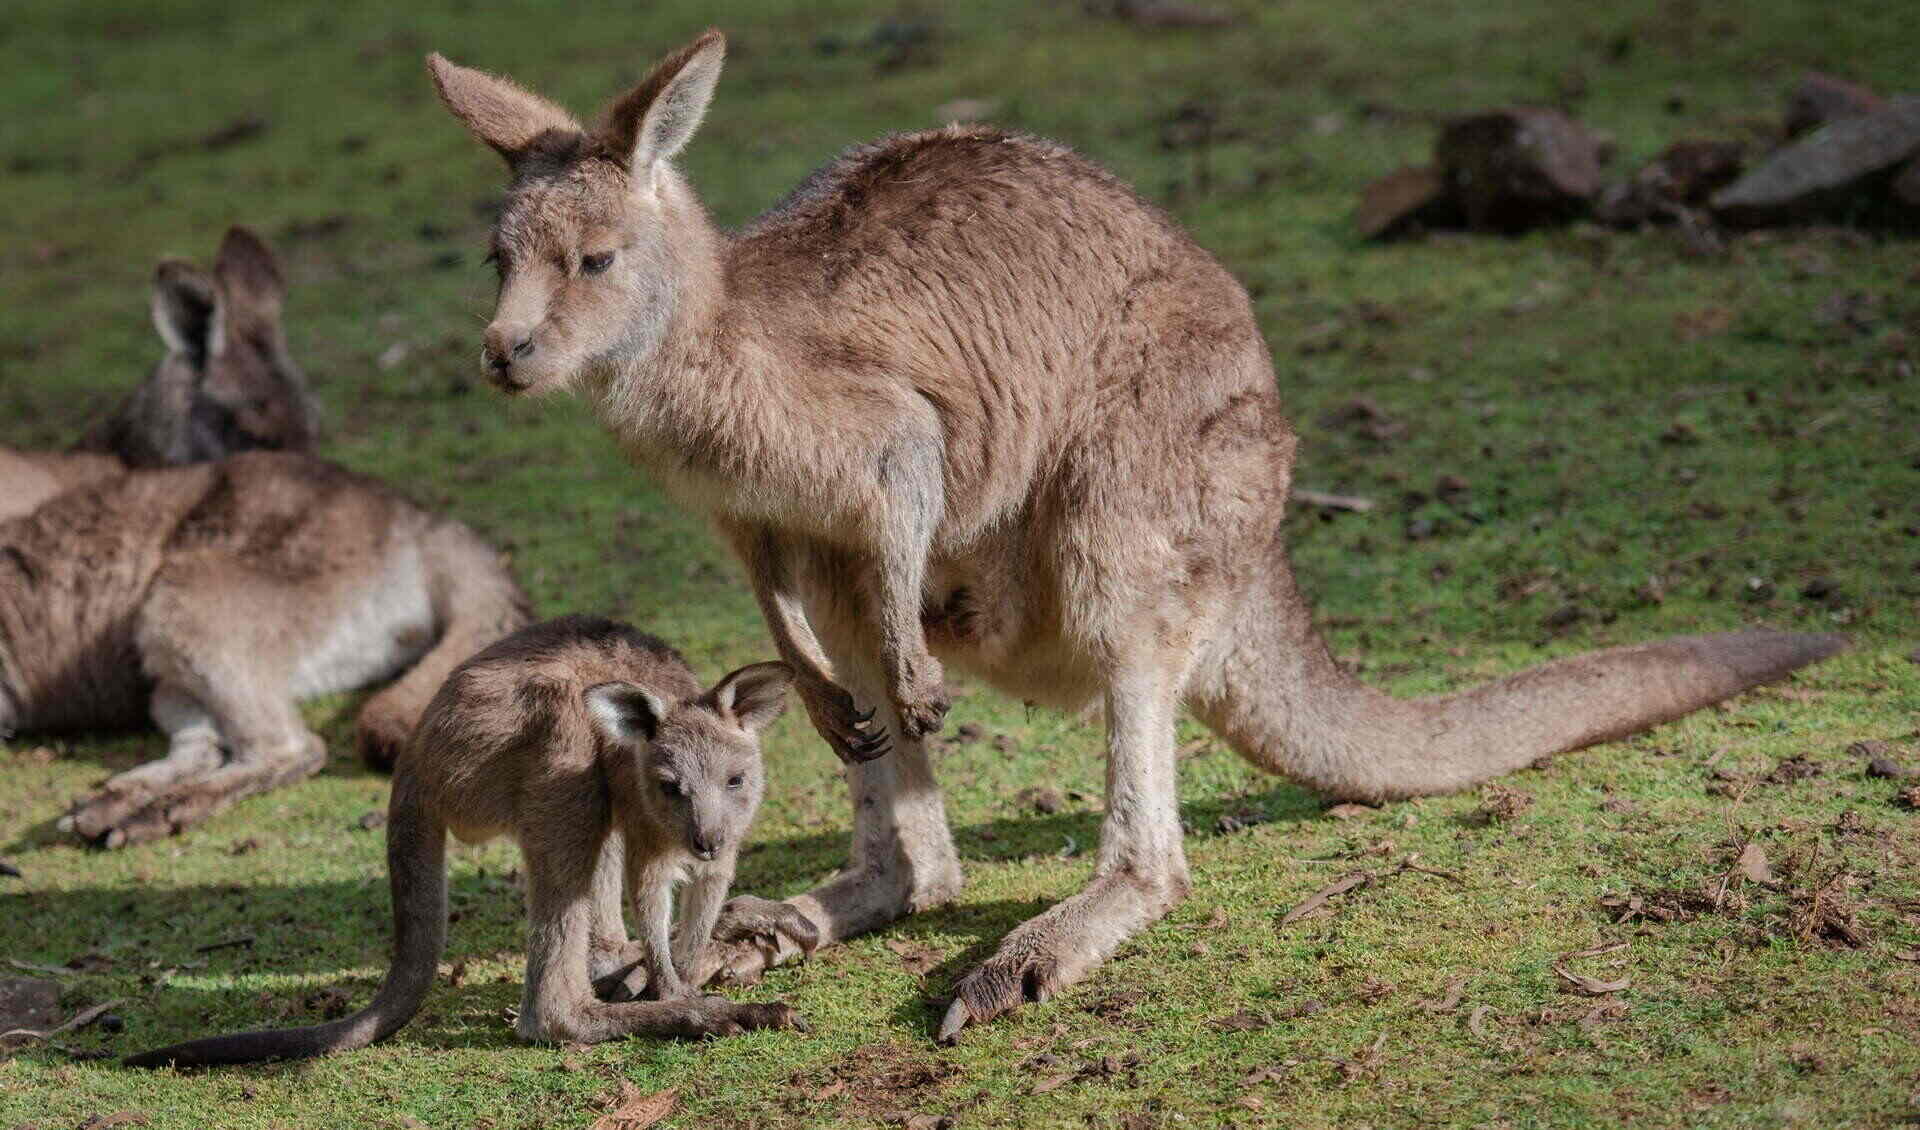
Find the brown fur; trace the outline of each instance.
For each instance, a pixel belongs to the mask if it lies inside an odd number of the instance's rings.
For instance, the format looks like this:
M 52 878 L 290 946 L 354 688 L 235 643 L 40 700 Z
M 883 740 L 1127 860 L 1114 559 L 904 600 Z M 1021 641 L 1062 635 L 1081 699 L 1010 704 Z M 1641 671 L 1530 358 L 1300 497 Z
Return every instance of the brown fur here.
M 375 482 L 309 456 L 256 451 L 194 467 L 128 473 L 63 493 L 21 518 L 0 523 L 0 731 L 132 726 L 149 717 L 171 736 L 168 756 L 121 774 L 77 806 L 64 822 L 85 839 L 109 846 L 170 834 L 240 798 L 308 776 L 324 764 L 326 750 L 293 708 L 296 699 L 407 673 L 367 703 L 360 716 L 361 743 L 372 752 L 399 748 L 442 678 L 462 659 L 526 621 L 526 602 L 496 553 L 459 522 L 432 517 Z
M 678 653 L 656 638 L 607 619 L 571 616 L 524 628 L 456 668 L 435 697 L 396 772 L 388 820 L 388 852 L 395 924 L 395 958 L 380 992 L 364 1011 L 331 1024 L 208 1038 L 130 1057 L 132 1066 L 198 1066 L 317 1056 L 385 1039 L 412 1018 L 434 979 L 446 936 L 445 840 L 448 833 L 470 843 L 511 835 L 521 846 L 528 881 L 529 953 L 517 1031 L 527 1040 L 594 1042 L 631 1034 L 697 1037 L 800 1024 L 784 1004 L 743 1004 L 697 992 L 710 938 L 781 933 L 786 943 L 810 950 L 817 936 L 795 908 L 746 897 L 721 907 L 765 784 L 756 735 L 781 712 L 791 670 L 768 662 L 739 669 L 705 692 Z M 621 906 L 622 876 L 643 935 L 628 942 Z M 681 934 L 670 940 L 672 887 L 684 879 Z M 645 969 L 644 1000 L 633 1000 L 632 976 Z
M 961 980 L 942 1037 L 1077 981 L 1188 890 L 1174 780 L 1174 722 L 1182 706 L 1195 710 L 1249 759 L 1333 796 L 1373 800 L 1458 789 L 1556 751 L 1634 731 L 1834 652 L 1842 638 L 1747 632 L 1581 656 L 1460 696 L 1403 704 L 1360 686 L 1331 663 L 1292 580 L 1280 535 L 1296 441 L 1245 291 L 1168 217 L 1083 158 L 1046 141 L 968 125 L 894 137 L 848 152 L 739 234 L 719 233 L 671 164 L 719 67 L 720 40 L 708 36 L 666 62 L 610 120 L 643 123 L 626 163 L 613 136 L 547 122 L 555 143 L 538 155 L 499 143 L 516 135 L 485 111 L 495 78 L 431 60 L 448 107 L 507 158 L 516 178 L 494 236 L 503 283 L 483 354 L 496 383 L 516 393 L 571 388 L 585 393 L 635 461 L 714 521 L 745 562 L 776 643 L 821 734 L 847 759 L 894 755 L 849 768 L 856 815 L 852 865 L 839 879 L 792 901 L 835 941 L 956 895 L 961 871 L 921 740 L 945 711 L 937 654 L 1028 700 L 1105 708 L 1109 757 L 1106 818 L 1090 887 L 1011 933 L 993 958 Z M 854 712 L 861 703 L 882 713 L 877 731 Z
M 248 229 L 235 226 L 224 236 L 211 274 L 181 260 L 164 260 L 156 270 L 152 298 L 153 323 L 169 352 L 113 413 L 92 428 L 69 453 L 0 450 L 0 520 L 21 515 L 62 491 L 96 482 L 131 468 L 155 468 L 211 461 L 247 449 L 310 451 L 317 436 L 317 411 L 302 374 L 287 350 L 281 319 L 286 289 L 281 269 L 267 245 Z

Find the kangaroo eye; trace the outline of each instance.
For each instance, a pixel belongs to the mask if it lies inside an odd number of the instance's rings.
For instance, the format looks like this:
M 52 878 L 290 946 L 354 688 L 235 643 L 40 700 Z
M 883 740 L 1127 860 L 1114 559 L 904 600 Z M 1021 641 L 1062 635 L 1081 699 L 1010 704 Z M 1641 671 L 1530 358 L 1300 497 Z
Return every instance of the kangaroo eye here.
M 615 254 L 612 250 L 596 254 L 584 256 L 581 260 L 581 269 L 584 274 L 598 274 L 604 272 L 612 264 Z
M 740 775 L 734 775 L 727 780 L 726 787 L 730 790 L 737 790 L 743 787 L 744 783 L 744 777 Z
M 678 782 L 673 780 L 660 780 L 659 785 L 661 793 L 667 798 L 678 798 L 681 794 L 681 788 Z

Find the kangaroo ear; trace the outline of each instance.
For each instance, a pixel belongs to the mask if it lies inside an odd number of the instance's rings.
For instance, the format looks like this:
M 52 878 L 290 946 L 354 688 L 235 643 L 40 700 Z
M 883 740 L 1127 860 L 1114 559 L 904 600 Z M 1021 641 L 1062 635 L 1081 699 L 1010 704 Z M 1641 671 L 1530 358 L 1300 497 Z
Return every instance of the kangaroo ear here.
M 785 711 L 787 691 L 796 676 L 793 669 L 783 662 L 764 662 L 746 666 L 727 675 L 710 691 L 710 698 L 716 710 L 748 733 L 757 734 Z
M 609 106 L 597 135 L 603 147 L 614 154 L 630 154 L 630 174 L 637 180 L 650 179 L 658 165 L 674 156 L 691 138 L 703 118 L 720 75 L 725 51 L 725 37 L 716 29 L 709 30 L 659 63 L 638 86 Z
M 667 704 L 659 696 L 634 684 L 623 682 L 610 682 L 595 685 L 583 691 L 583 698 L 593 724 L 602 735 L 617 743 L 642 743 L 652 740 L 668 710 Z
M 223 303 L 223 323 L 228 332 L 271 333 L 279 328 L 286 286 L 280 267 L 272 251 L 257 234 L 244 227 L 234 226 L 228 230 L 217 253 L 214 269 L 214 279 Z
M 218 306 L 214 281 L 199 268 L 183 260 L 169 259 L 161 262 L 156 270 L 152 289 L 151 308 L 154 326 L 170 352 L 184 355 L 197 364 L 203 361 L 214 345 Z
M 435 52 L 428 57 L 428 66 L 438 94 L 448 109 L 468 127 L 475 137 L 502 155 L 511 168 L 517 168 L 521 161 L 538 146 L 568 135 L 577 140 L 582 131 L 579 124 L 566 110 L 504 78 L 454 64 Z

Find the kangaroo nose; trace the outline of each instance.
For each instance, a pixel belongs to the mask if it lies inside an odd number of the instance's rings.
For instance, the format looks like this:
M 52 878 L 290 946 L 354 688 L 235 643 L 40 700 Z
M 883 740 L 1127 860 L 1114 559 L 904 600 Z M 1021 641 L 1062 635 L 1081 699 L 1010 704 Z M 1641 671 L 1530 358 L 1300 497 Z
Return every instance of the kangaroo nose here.
M 718 841 L 710 837 L 695 834 L 692 838 L 691 846 L 695 855 L 702 860 L 710 861 L 716 858 L 718 850 Z
M 488 327 L 483 337 L 483 351 L 488 367 L 504 372 L 515 361 L 523 359 L 535 351 L 535 344 L 531 328 L 519 325 L 505 326 L 496 324 Z

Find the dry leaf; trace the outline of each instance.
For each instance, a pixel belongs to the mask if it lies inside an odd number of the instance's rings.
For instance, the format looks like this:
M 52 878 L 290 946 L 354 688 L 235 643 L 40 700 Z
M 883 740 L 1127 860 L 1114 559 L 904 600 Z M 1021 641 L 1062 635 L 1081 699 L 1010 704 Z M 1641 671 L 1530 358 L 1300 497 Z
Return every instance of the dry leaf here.
M 1631 986 L 1630 978 L 1622 978 L 1616 981 L 1605 981 L 1569 970 L 1563 964 L 1554 964 L 1554 971 L 1575 990 L 1585 995 L 1600 996 L 1624 990 Z
M 1070 1072 L 1045 1077 L 1034 1084 L 1031 1094 L 1044 1094 L 1055 1090 L 1073 1080 L 1076 1073 Z
M 1594 946 L 1562 954 L 1559 960 L 1563 962 L 1577 959 L 1601 956 L 1627 949 L 1629 945 L 1625 940 L 1608 943 L 1601 943 Z
M 1344 821 L 1375 814 L 1380 810 L 1370 806 L 1350 802 L 1333 805 L 1324 811 L 1326 815 L 1335 819 Z
M 1344 876 L 1316 892 L 1285 915 L 1280 925 L 1291 925 L 1321 908 L 1330 898 L 1347 892 L 1365 884 L 1375 878 L 1369 871 L 1355 871 Z
M 123 999 L 115 999 L 86 1009 L 76 1014 L 65 1022 L 51 1029 L 43 1031 L 20 1028 L 0 1033 L 0 1042 L 19 1040 L 25 1042 L 49 1039 L 53 1036 L 88 1024 L 117 1005 L 123 1003 Z
M 1776 881 L 1764 851 L 1754 842 L 1749 841 L 1742 849 L 1734 865 L 1735 870 L 1750 881 L 1765 885 Z
M 591 1130 L 643 1130 L 658 1123 L 673 1111 L 677 1103 L 677 1089 L 670 1089 L 646 1095 L 629 1082 L 622 1080 L 620 1084 L 621 1094 L 614 1109 L 603 1115 L 592 1124 Z
M 1450 979 L 1441 999 L 1418 1002 L 1417 1007 L 1425 1011 L 1440 1013 L 1450 1012 L 1457 1008 L 1462 999 L 1465 987 L 1469 979 L 1466 975 L 1461 975 Z
M 1492 1012 L 1491 1006 L 1482 1005 L 1475 1008 L 1468 1017 L 1467 1026 L 1469 1030 L 1475 1037 L 1488 1042 L 1496 1042 L 1493 1037 L 1483 1027 L 1485 1018 Z
M 886 939 L 883 944 L 898 956 L 906 970 L 915 975 L 923 975 L 938 965 L 943 958 L 940 951 L 927 944 L 901 939 Z

